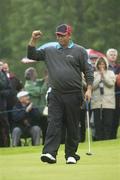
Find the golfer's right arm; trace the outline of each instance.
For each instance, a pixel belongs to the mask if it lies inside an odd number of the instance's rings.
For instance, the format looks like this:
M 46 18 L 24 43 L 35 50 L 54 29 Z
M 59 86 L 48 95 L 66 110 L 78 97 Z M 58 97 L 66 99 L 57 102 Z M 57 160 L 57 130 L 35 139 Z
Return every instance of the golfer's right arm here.
M 36 50 L 36 46 L 37 42 L 41 37 L 42 36 L 42 32 L 40 31 L 33 31 L 32 34 L 31 38 L 28 44 L 27 57 L 29 59 L 36 60 L 37 61 L 44 60 L 44 50 L 38 50 L 40 51 Z
M 32 34 L 31 38 L 28 45 L 32 47 L 35 47 L 37 42 L 41 37 L 42 36 L 42 32 L 38 30 L 37 31 L 33 31 Z

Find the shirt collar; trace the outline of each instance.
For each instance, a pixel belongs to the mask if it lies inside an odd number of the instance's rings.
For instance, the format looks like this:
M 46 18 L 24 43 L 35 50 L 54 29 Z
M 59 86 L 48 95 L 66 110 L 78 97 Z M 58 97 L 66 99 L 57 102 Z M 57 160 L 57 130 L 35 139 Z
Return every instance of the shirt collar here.
M 71 40 L 68 45 L 68 48 L 72 48 L 74 45 L 74 44 Z M 58 43 L 56 46 L 57 49 L 62 49 L 63 47 Z

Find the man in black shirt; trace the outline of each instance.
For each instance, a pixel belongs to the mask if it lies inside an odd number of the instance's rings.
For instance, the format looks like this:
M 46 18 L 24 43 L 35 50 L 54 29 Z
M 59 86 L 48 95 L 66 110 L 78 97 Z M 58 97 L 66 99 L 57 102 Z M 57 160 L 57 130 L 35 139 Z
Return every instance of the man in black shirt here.
M 40 50 L 36 50 L 35 46 L 37 41 L 42 35 L 41 31 L 33 31 L 31 39 L 28 46 L 28 58 L 38 61 L 44 60 L 48 69 L 49 83 L 52 90 L 49 95 L 48 110 L 48 126 L 47 133 L 43 150 L 41 157 L 41 161 L 49 163 L 56 163 L 56 158 L 58 150 L 60 143 L 62 124 L 64 123 L 66 127 L 67 131 L 67 135 L 65 145 L 65 158 L 67 164 L 76 164 L 77 160 L 79 160 L 80 156 L 76 154 L 77 148 L 78 148 L 79 138 L 78 134 L 79 130 L 78 126 L 80 117 L 80 108 L 82 104 L 84 98 L 88 100 L 90 100 L 91 96 L 91 92 L 93 80 L 93 74 L 88 63 L 88 56 L 86 50 L 82 47 L 78 45 L 73 43 L 71 39 L 72 30 L 71 26 L 66 24 L 62 24 L 56 28 L 56 36 L 59 43 L 54 48 L 53 46 Z M 87 89 L 84 97 L 83 96 L 82 78 L 81 73 L 84 73 L 87 84 Z M 23 61 L 24 63 L 28 63 L 30 61 Z
M 0 147 L 9 147 L 10 145 L 9 129 L 9 124 L 7 114 L 7 98 L 11 95 L 12 97 L 13 93 L 9 80 L 6 75 L 6 74 L 3 70 L 3 63 L 4 62 L 0 61 Z

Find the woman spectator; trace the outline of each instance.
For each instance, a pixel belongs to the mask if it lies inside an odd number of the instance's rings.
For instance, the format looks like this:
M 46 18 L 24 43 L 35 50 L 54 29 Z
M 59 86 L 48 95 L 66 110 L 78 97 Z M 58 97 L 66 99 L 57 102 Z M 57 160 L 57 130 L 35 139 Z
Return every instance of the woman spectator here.
M 115 95 L 114 91 L 115 85 L 115 80 L 116 78 L 114 72 L 110 70 L 108 70 L 108 63 L 106 58 L 102 58 L 102 57 L 98 59 L 96 63 L 96 70 L 94 73 L 93 93 L 93 94 L 91 103 L 94 117 L 95 129 L 95 139 L 98 140 L 104 140 L 111 139 L 112 126 L 112 122 L 114 113 L 115 105 Z
M 31 100 L 35 106 L 39 108 L 40 112 L 40 125 L 42 130 L 43 138 L 43 144 L 44 142 L 46 133 L 47 125 L 47 116 L 45 116 L 43 115 L 43 111 L 46 105 L 46 98 L 45 98 L 48 88 L 48 77 L 45 71 L 45 75 L 43 79 L 38 79 L 37 77 L 37 73 L 35 68 L 33 67 L 29 67 L 31 68 L 26 69 L 25 73 L 25 77 L 26 81 L 25 82 L 24 89 L 29 92 L 29 93 Z

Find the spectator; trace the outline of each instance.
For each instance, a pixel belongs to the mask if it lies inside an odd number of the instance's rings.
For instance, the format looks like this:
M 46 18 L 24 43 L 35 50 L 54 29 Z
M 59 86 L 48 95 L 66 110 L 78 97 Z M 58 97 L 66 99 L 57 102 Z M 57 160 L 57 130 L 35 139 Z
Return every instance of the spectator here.
M 93 93 L 91 104 L 93 112 L 94 118 L 95 132 L 95 136 L 96 140 L 106 140 L 111 139 L 112 126 L 112 122 L 114 113 L 115 105 L 115 95 L 114 91 L 115 83 L 115 75 L 113 71 L 109 70 L 108 69 L 108 64 L 107 59 L 103 58 L 99 58 L 96 63 L 96 70 L 94 73 Z
M 86 134 L 86 111 L 85 102 L 83 102 L 82 106 L 80 108 L 80 115 L 79 130 L 79 142 L 85 142 Z M 82 72 L 82 82 L 83 92 L 85 93 L 86 92 L 87 84 L 85 80 L 84 74 Z
M 14 73 L 10 72 L 9 66 L 8 63 L 3 63 L 3 70 L 6 74 L 10 82 L 13 93 L 8 96 L 7 99 L 7 110 L 9 111 L 8 114 L 8 119 L 10 127 L 10 131 L 12 128 L 12 112 L 11 112 L 13 108 L 13 107 L 16 103 L 17 102 L 17 98 L 16 96 L 19 91 L 23 88 L 22 82 L 18 79 Z
M 40 125 L 42 129 L 43 141 L 43 145 L 44 143 L 46 134 L 47 126 L 47 116 L 45 116 L 43 115 L 43 111 L 46 105 L 46 98 L 45 98 L 48 88 L 48 80 L 47 80 L 48 78 L 46 72 L 44 78 L 42 79 L 38 79 L 37 76 L 38 76 L 35 68 L 31 67 L 27 69 L 26 68 L 25 75 L 25 80 L 26 78 L 25 82 L 24 89 L 29 92 L 29 93 L 31 100 L 36 107 L 40 110 Z
M 15 106 L 14 105 L 12 116 L 13 114 L 13 124 L 12 139 L 12 146 L 18 146 L 20 141 L 21 136 L 29 137 L 29 135 L 32 139 L 32 145 L 39 145 L 40 143 L 40 136 L 41 130 L 39 126 L 39 122 L 40 118 L 39 117 L 39 113 L 38 108 L 34 107 L 30 100 L 29 96 L 27 91 L 20 91 L 17 95 L 17 97 L 19 100 Z
M 9 129 L 9 124 L 7 114 L 7 99 L 11 94 L 11 97 L 13 93 L 9 80 L 6 75 L 4 71 L 3 70 L 3 63 L 4 62 L 0 61 L 0 147 L 9 147 L 10 145 Z
M 111 48 L 107 50 L 106 55 L 109 62 L 109 69 L 110 69 L 115 73 L 116 77 L 115 92 L 115 99 L 116 105 L 114 113 L 113 121 L 112 130 L 112 136 L 111 134 L 112 139 L 116 139 L 117 137 L 117 133 L 119 125 L 120 111 L 120 82 L 119 84 L 120 80 L 119 82 L 120 78 L 120 64 L 117 63 L 118 53 L 118 51 L 116 49 L 112 48 Z
M 87 90 L 85 94 L 85 99 L 90 100 L 91 96 L 91 87 L 93 80 L 93 75 L 89 66 L 88 61 L 88 56 L 86 50 L 82 47 L 73 43 L 71 39 L 72 30 L 70 25 L 65 24 L 61 24 L 63 25 L 58 26 L 56 30 L 56 36 L 59 43 L 56 47 L 49 47 L 44 49 L 36 50 L 35 46 L 37 40 L 41 37 L 42 33 L 39 31 L 34 31 L 30 40 L 28 48 L 28 58 L 33 59 L 38 61 L 45 60 L 48 70 L 49 80 L 50 86 L 52 90 L 49 96 L 48 109 L 48 124 L 47 133 L 43 150 L 43 154 L 41 156 L 41 161 L 49 163 L 56 163 L 56 158 L 58 150 L 61 140 L 61 133 L 62 123 L 66 124 L 67 132 L 67 136 L 65 146 L 65 156 L 67 164 L 76 164 L 77 160 L 79 160 L 80 156 L 76 154 L 77 149 L 79 141 L 78 134 L 79 126 L 78 128 L 80 117 L 80 107 L 83 101 L 83 96 L 82 87 L 81 80 L 82 82 L 81 72 L 85 73 L 85 77 L 87 84 Z M 27 63 L 27 61 L 24 62 Z
M 25 76 L 24 74 L 25 80 L 24 89 L 29 92 L 29 94 L 30 98 L 34 105 L 38 106 L 39 108 L 40 104 L 40 97 L 41 87 L 41 83 L 40 79 L 37 79 L 37 73 L 35 68 L 33 67 L 29 67 L 31 68 L 27 68 L 25 72 Z
M 17 95 L 17 91 L 18 92 L 23 88 L 23 84 L 22 83 L 16 76 L 12 71 L 11 73 L 8 63 L 3 63 L 3 71 L 6 72 L 7 77 L 9 78 L 13 88 L 16 92 Z
M 96 140 L 95 135 L 95 131 L 94 118 L 91 108 L 91 104 L 89 104 L 89 110 L 90 114 L 89 112 L 90 118 L 90 129 L 91 127 L 92 140 L 95 141 Z M 95 65 L 97 60 L 97 59 L 100 57 L 96 54 L 89 54 L 89 59 L 91 63 L 93 70 L 94 72 L 96 69 Z
M 79 127 L 80 131 L 80 142 L 84 142 L 86 137 L 86 103 L 85 101 L 81 107 L 80 112 L 80 123 L 79 125 L 80 129 Z M 94 119 L 92 115 L 91 105 L 91 101 L 89 104 L 89 110 L 90 122 L 90 126 L 92 134 L 92 139 L 94 142 L 95 138 L 95 132 L 94 123 Z M 97 61 L 98 57 L 99 56 L 92 54 L 94 55 L 89 55 L 89 52 L 88 54 L 90 67 L 94 72 L 95 68 L 95 62 Z M 87 85 L 85 79 L 84 74 L 82 74 L 83 91 L 85 94 L 86 90 Z
M 96 55 L 89 55 L 89 59 L 94 70 L 95 70 L 95 66 L 96 62 L 99 57 Z

